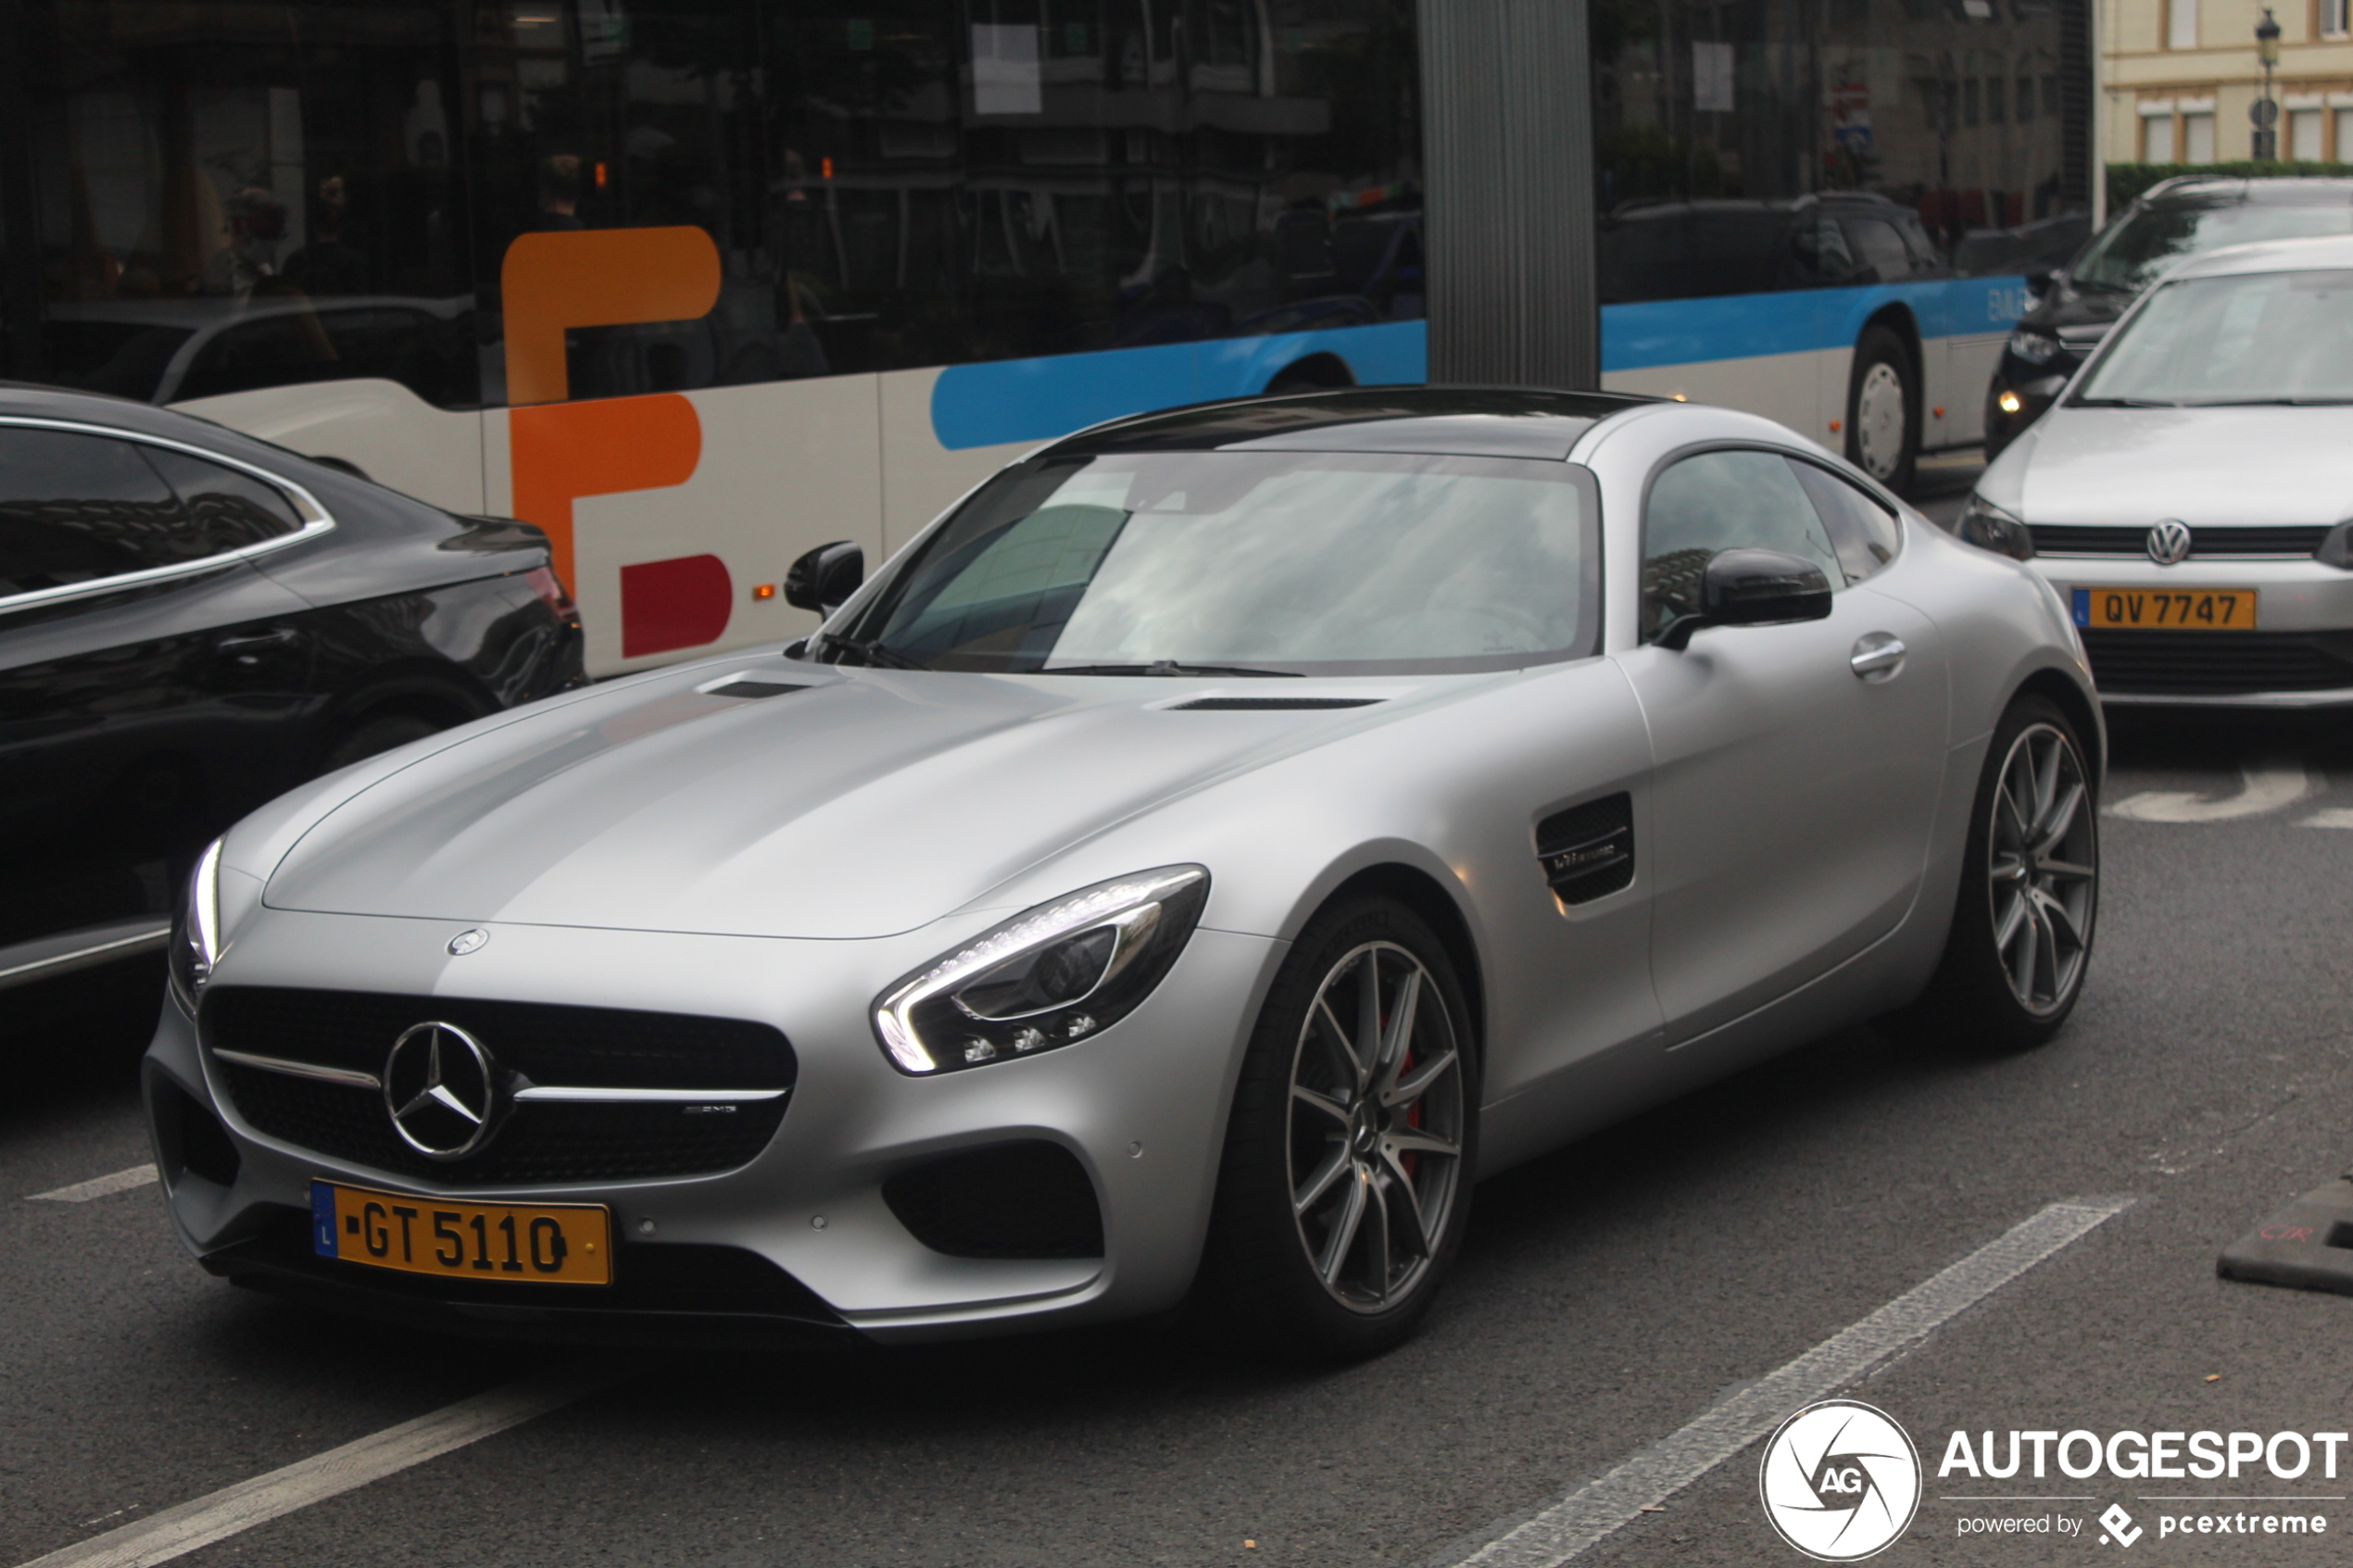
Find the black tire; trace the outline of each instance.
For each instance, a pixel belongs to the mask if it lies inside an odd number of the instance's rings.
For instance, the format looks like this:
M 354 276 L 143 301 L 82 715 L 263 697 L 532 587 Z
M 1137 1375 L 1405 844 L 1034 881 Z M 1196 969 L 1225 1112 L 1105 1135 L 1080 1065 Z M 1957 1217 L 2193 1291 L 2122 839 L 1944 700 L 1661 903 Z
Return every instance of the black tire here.
M 1996 1054 L 2041 1046 L 2059 1031 L 2080 999 L 2095 937 L 2098 891 L 2097 799 L 2075 723 L 2052 702 L 2031 694 L 2014 701 L 1994 732 L 1974 797 L 1953 925 L 1939 970 L 1924 996 L 1909 1010 L 1913 1020 L 1958 1045 Z M 2017 857 L 2018 818 L 2000 808 L 2007 773 L 2014 798 L 2020 793 L 2020 758 L 2055 740 L 2066 758 L 2052 749 L 2052 811 L 2026 824 L 2028 844 L 2048 843 L 2030 857 Z M 2036 866 L 2080 866 L 2088 876 L 2053 875 L 2045 891 L 2057 913 L 2029 899 L 2025 929 L 2003 945 L 2002 928 L 2026 884 L 2041 880 Z M 2082 791 L 2064 832 L 2049 830 L 2070 786 Z M 2035 949 L 2024 992 L 2018 984 L 2018 953 L 2028 945 Z M 2024 872 L 2003 888 L 2005 863 L 2022 863 Z M 2042 777 L 2043 764 L 2030 757 L 2027 778 Z M 2054 984 L 2048 972 L 2055 961 L 2064 975 Z
M 1921 391 L 1919 375 L 1905 340 L 1888 326 L 1874 324 L 1864 331 L 1856 343 L 1846 403 L 1844 452 L 1848 459 L 1891 489 L 1904 493 L 1913 481 L 1921 438 Z M 1875 405 L 1883 396 L 1884 378 L 1890 375 L 1900 392 L 1901 431 L 1890 453 L 1886 440 L 1866 440 L 1867 395 Z
M 447 723 L 420 713 L 403 710 L 365 716 L 342 733 L 323 758 L 321 771 L 328 773 L 447 728 Z
M 1251 1347 L 1290 1359 L 1343 1362 L 1387 1351 L 1415 1332 L 1450 1269 L 1466 1225 L 1477 1152 L 1478 1056 L 1460 985 L 1441 943 L 1406 907 L 1387 897 L 1351 897 L 1320 912 L 1300 935 L 1271 988 L 1247 1050 L 1229 1123 L 1202 1278 L 1202 1298 L 1220 1327 Z M 1360 1073 L 1353 1105 L 1340 1115 L 1335 1095 L 1344 1070 L 1316 1004 L 1327 989 L 1361 1000 L 1365 962 L 1371 962 L 1380 1037 L 1389 1039 L 1405 982 L 1417 972 L 1410 1041 L 1367 1085 Z M 1303 1090 L 1333 1096 L 1321 1110 L 1293 1093 L 1295 1080 Z M 1452 1155 L 1395 1146 L 1406 1141 L 1453 1148 Z M 1414 1095 L 1385 1105 L 1384 1082 Z M 1301 1210 L 1294 1197 L 1313 1188 L 1319 1195 Z M 1321 1269 L 1310 1248 L 1319 1248 L 1331 1266 Z M 1343 1220 L 1352 1201 L 1359 1218 Z

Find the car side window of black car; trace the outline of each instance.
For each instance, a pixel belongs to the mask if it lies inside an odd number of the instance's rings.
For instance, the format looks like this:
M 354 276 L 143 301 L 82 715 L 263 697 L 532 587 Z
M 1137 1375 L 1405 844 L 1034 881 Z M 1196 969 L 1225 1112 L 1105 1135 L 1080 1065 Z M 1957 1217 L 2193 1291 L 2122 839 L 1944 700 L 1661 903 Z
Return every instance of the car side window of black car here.
M 1678 616 L 1699 612 L 1702 579 L 1708 560 L 1719 550 L 1737 547 L 1765 548 L 1793 555 L 1820 566 L 1835 587 L 1848 580 L 1823 519 L 1785 457 L 1771 451 L 1729 449 L 1699 453 L 1675 462 L 1655 479 L 1646 503 L 1642 591 L 1642 635 L 1646 642 Z
M 0 596 L 69 586 L 158 568 L 182 565 L 213 553 L 193 527 L 180 499 L 133 444 L 90 434 L 28 427 L 0 426 Z
M 1901 542 L 1901 524 L 1895 514 L 1875 498 L 1842 478 L 1812 463 L 1792 458 L 1788 463 L 1818 512 L 1835 550 L 1848 583 L 1858 583 L 1893 560 Z
M 220 553 L 255 545 L 300 530 L 303 521 L 283 492 L 251 475 L 174 449 L 148 446 L 142 449 L 184 504 L 191 526 L 203 544 L 202 555 Z
M 1908 277 L 1913 270 L 1911 257 L 1893 223 L 1874 217 L 1848 217 L 1843 223 L 1855 253 L 1862 268 L 1875 274 L 1875 281 L 1883 283 L 1899 282 Z

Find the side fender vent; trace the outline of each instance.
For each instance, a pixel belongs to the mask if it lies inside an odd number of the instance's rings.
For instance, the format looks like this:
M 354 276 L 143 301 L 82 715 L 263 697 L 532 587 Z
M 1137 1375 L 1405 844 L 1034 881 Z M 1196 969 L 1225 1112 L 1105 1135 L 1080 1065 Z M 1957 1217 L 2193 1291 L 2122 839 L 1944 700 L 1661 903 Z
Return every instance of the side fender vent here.
M 1207 696 L 1171 705 L 1169 711 L 1259 711 L 1339 709 L 1375 705 L 1387 699 L 1382 697 L 1325 696 Z
M 1630 885 L 1635 870 L 1630 793 L 1619 792 L 1557 812 L 1537 824 L 1537 854 L 1549 885 L 1565 905 L 1583 904 Z

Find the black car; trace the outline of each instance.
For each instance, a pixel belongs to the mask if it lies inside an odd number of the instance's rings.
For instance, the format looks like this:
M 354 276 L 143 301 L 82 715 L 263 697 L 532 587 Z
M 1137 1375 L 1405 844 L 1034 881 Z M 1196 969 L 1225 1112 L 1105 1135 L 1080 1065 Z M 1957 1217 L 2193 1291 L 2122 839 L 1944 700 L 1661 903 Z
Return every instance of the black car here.
M 0 383 L 0 990 L 16 991 L 7 1013 L 21 1020 L 68 974 L 161 951 L 176 889 L 199 848 L 242 815 L 294 784 L 371 754 L 584 682 L 581 625 L 540 531 L 511 521 L 459 517 L 203 420 L 110 397 Z M 161 970 L 151 991 L 123 970 L 105 987 L 152 1025 Z
M 2183 257 L 2240 244 L 2353 232 L 2353 181 L 2339 179 L 2183 177 L 2156 184 L 2110 223 L 2065 268 L 2030 279 L 2040 297 L 2019 321 L 1989 384 L 1984 420 L 1986 458 L 1989 461 L 2049 407 L 2082 361 L 2142 290 Z

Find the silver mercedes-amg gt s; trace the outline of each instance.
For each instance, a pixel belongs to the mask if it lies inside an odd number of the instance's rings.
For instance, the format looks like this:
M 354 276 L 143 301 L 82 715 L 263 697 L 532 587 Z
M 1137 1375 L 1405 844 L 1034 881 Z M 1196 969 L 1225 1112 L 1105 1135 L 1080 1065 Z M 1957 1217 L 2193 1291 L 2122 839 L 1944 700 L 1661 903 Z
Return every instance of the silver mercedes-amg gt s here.
M 1152 1314 L 1189 1301 L 1273 1345 L 1341 1357 L 1393 1344 L 1424 1312 L 1463 1234 L 1474 1180 L 1789 1045 L 1890 1010 L 2013 1049 L 2056 1031 L 2081 992 L 2097 904 L 2095 801 L 2105 735 L 2077 639 L 2055 591 L 2020 563 L 1954 540 L 1823 450 L 1756 417 L 1595 395 L 1372 388 L 1219 405 L 1115 421 L 1040 449 L 981 486 L 866 580 L 847 546 L 804 558 L 794 592 L 835 609 L 808 644 L 646 672 L 430 738 L 327 777 L 247 818 L 208 853 L 191 886 L 145 1091 L 176 1224 L 205 1267 L 248 1284 L 449 1328 L 557 1338 L 828 1335 L 905 1341 Z

